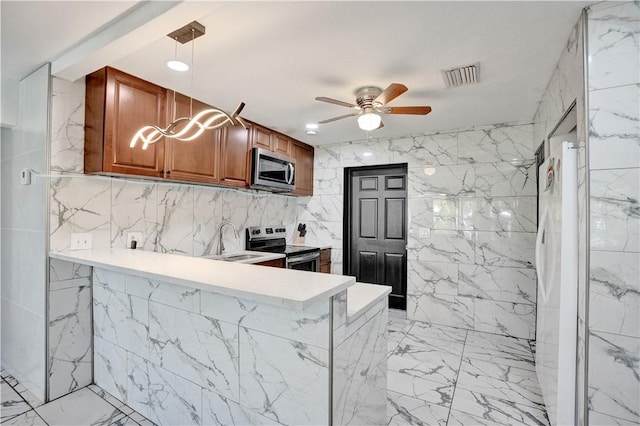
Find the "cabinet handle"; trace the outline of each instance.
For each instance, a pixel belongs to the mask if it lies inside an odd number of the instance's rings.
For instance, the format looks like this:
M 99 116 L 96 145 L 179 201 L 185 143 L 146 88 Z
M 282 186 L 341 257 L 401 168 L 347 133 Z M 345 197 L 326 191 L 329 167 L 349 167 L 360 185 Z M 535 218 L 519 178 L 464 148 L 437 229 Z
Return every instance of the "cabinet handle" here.
M 167 174 L 171 174 L 171 171 L 170 170 L 165 173 Z
M 160 170 L 159 172 L 160 174 L 164 174 L 164 170 Z

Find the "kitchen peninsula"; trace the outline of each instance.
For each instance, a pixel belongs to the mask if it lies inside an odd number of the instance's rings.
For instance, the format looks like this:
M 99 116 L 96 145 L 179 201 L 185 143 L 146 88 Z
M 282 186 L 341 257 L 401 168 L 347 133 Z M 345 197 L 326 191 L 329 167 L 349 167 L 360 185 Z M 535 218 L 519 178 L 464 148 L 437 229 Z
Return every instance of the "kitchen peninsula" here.
M 94 382 L 137 411 L 159 424 L 381 424 L 386 420 L 387 287 L 356 283 L 353 277 L 306 272 L 127 249 L 97 249 L 51 253 L 52 263 L 92 267 L 93 309 L 93 360 Z

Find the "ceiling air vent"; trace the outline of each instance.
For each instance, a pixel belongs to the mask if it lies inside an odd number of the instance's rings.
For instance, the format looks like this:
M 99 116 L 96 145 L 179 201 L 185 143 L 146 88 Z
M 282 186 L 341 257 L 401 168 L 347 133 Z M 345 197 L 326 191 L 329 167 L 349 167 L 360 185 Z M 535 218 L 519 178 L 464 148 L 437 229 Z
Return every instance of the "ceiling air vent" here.
M 467 85 L 474 84 L 479 81 L 479 63 L 474 64 L 445 70 L 442 70 L 443 79 L 447 88 L 457 87 Z

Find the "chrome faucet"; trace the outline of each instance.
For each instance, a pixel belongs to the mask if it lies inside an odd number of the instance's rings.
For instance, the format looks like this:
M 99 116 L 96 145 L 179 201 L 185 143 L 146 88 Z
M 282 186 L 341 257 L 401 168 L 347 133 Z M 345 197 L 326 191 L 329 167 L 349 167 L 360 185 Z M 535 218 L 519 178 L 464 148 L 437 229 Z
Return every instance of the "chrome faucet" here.
M 225 249 L 223 241 L 223 235 L 222 231 L 225 225 L 227 225 L 231 226 L 234 232 L 235 239 L 239 239 L 239 235 L 237 230 L 235 226 L 229 221 L 223 221 L 220 225 L 218 229 L 219 237 L 219 242 L 218 246 L 217 255 L 221 255 Z

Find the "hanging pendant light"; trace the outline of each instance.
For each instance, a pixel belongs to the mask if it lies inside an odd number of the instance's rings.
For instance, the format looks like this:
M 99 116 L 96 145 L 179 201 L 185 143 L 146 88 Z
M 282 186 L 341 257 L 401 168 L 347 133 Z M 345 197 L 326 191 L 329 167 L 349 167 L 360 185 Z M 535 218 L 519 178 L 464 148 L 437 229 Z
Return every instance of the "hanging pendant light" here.
M 190 68 L 188 64 L 178 59 L 177 55 L 177 51 L 178 39 L 176 36 L 175 38 L 174 58 L 166 63 L 167 67 L 175 71 L 181 72 L 185 72 L 189 70 L 189 68 Z
M 148 125 L 139 129 L 131 140 L 130 147 L 134 148 L 138 141 L 142 141 L 142 149 L 146 150 L 150 144 L 158 142 L 164 138 L 171 138 L 186 142 L 194 140 L 207 130 L 213 130 L 229 125 L 247 127 L 239 115 L 246 104 L 241 102 L 234 112 L 230 114 L 217 108 L 208 108 L 193 116 L 193 76 L 195 71 L 194 54 L 195 38 L 204 34 L 206 28 L 195 21 L 167 35 L 183 44 L 190 40 L 192 44 L 191 67 L 191 89 L 189 117 L 175 118 L 175 89 L 174 94 L 173 121 L 164 129 L 154 125 Z M 176 127 L 183 122 L 188 122 L 177 132 Z M 176 56 L 177 54 L 177 43 L 176 45 Z

